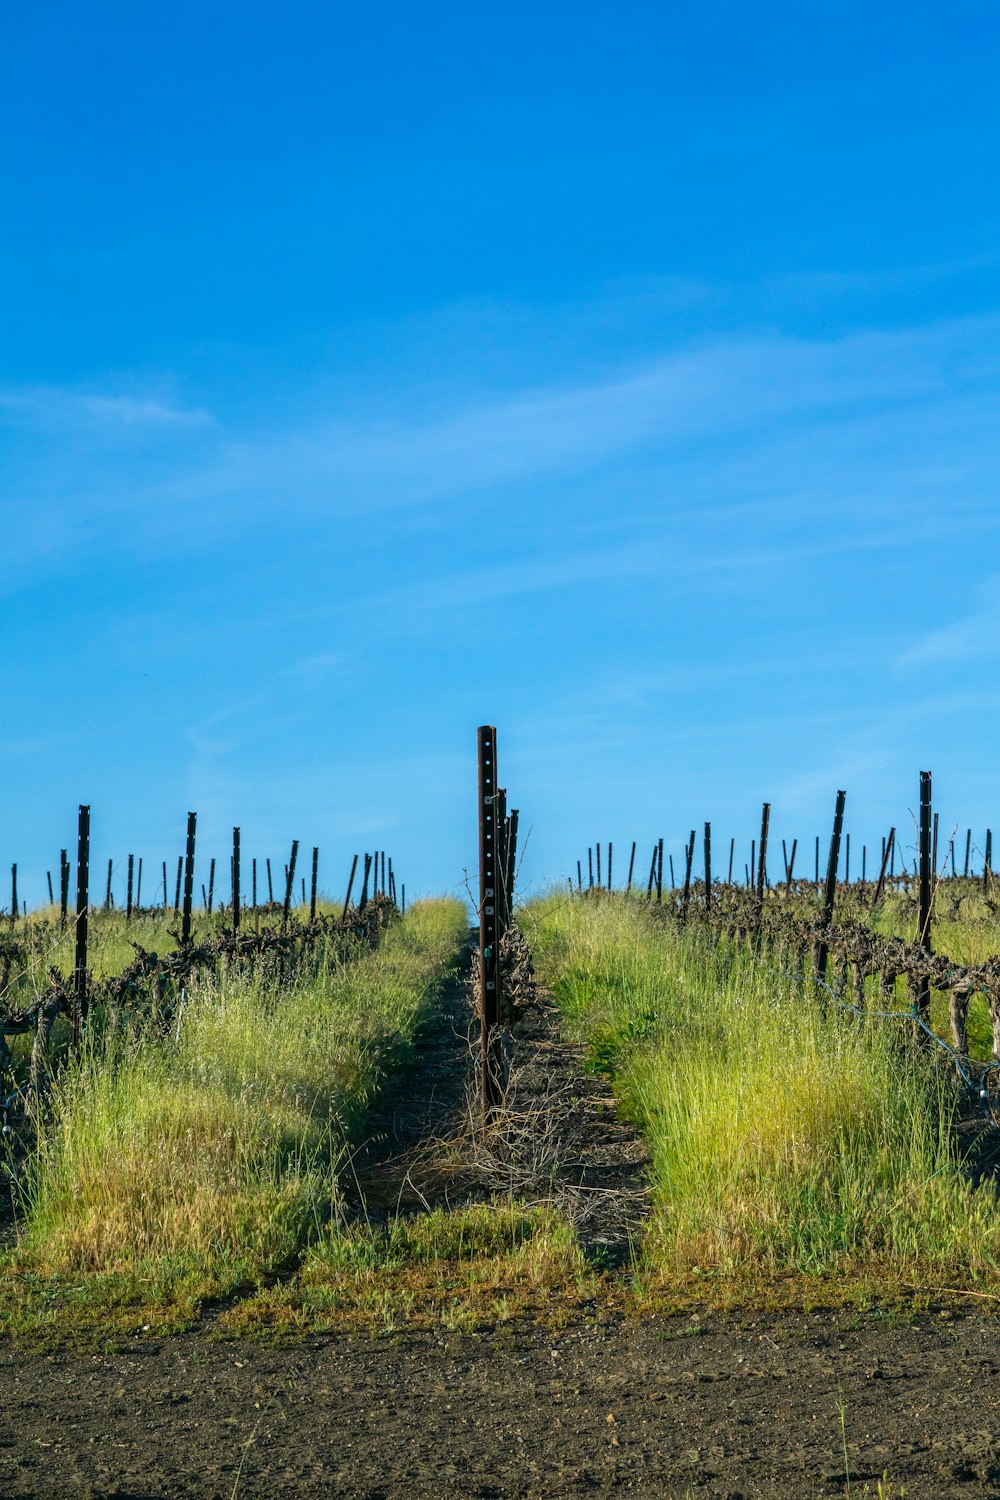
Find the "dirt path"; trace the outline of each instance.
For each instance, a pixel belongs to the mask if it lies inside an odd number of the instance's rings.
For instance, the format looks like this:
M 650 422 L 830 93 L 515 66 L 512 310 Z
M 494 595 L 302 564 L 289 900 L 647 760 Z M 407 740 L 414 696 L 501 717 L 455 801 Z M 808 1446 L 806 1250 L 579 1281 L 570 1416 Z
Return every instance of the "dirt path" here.
M 846 1495 L 840 1405 L 843 1411 L 854 1496 L 873 1494 L 884 1470 L 910 1500 L 1000 1494 L 1000 1325 L 974 1319 L 893 1329 L 872 1325 L 853 1330 L 820 1318 L 763 1323 L 669 1321 L 458 1336 L 330 1337 L 279 1350 L 214 1341 L 202 1333 L 154 1343 L 139 1338 L 128 1352 L 108 1357 L 0 1355 L 0 1494 L 5 1496 L 212 1497 L 338 1496 L 388 1500 L 440 1495 L 483 1497 L 629 1494 L 654 1497 L 803 1497 Z

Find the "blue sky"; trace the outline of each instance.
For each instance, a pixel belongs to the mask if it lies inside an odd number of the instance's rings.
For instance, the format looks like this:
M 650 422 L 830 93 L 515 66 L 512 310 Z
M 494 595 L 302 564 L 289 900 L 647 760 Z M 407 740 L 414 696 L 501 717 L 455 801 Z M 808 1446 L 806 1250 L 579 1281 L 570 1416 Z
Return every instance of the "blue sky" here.
M 200 850 L 225 862 L 234 821 L 246 853 L 282 860 L 292 837 L 322 849 L 321 882 L 340 892 L 353 851 L 388 847 L 411 893 L 458 889 L 475 858 L 475 727 L 498 724 L 502 778 L 528 830 L 525 884 L 563 878 L 590 842 L 666 839 L 675 860 L 689 829 L 711 818 L 719 846 L 749 846 L 764 798 L 773 803 L 772 839 L 827 835 L 839 786 L 855 844 L 910 823 L 919 769 L 933 769 L 943 831 L 999 823 L 999 651 L 1000 18 L 993 4 L 761 5 L 452 4 L 39 4 L 0 21 L 4 297 L 0 306 L 0 534 L 4 538 L 0 865 L 16 859 L 28 901 L 39 900 L 83 799 L 92 803 L 94 861 L 177 858 L 188 808 L 199 810 Z

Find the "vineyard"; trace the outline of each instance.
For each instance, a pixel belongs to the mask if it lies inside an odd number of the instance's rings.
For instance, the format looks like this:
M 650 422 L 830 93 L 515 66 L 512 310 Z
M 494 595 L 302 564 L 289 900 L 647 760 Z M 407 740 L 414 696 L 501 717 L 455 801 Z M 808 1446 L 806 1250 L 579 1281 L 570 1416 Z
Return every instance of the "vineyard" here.
M 678 880 L 659 837 L 638 880 L 635 844 L 616 886 L 612 845 L 592 847 L 561 886 L 517 900 L 518 817 L 499 782 L 496 730 L 479 730 L 479 885 L 475 928 L 457 900 L 398 901 L 391 860 L 355 857 L 341 903 L 321 896 L 314 851 L 311 888 L 293 901 L 297 844 L 284 871 L 283 899 L 241 895 L 239 830 L 235 830 L 228 903 L 216 902 L 214 868 L 195 908 L 194 819 L 171 902 L 166 864 L 157 906 L 88 899 L 89 810 L 81 807 L 76 910 L 69 909 L 70 863 L 60 860 L 59 901 L 31 914 L 13 904 L 0 940 L 0 1073 L 3 1077 L 5 1186 L 2 1326 L 21 1349 L 113 1349 L 188 1329 L 282 1341 L 335 1333 L 479 1336 L 507 1328 L 526 1341 L 626 1323 L 839 1310 L 886 1318 L 908 1309 L 1000 1305 L 1000 1210 L 995 1189 L 1000 1117 L 1000 927 L 988 847 L 981 870 L 957 875 L 952 841 L 938 868 L 930 776 L 923 775 L 913 865 L 896 871 L 897 833 L 889 829 L 873 878 L 847 879 L 844 793 L 838 793 L 829 845 L 809 880 L 795 875 L 797 840 L 782 850 L 782 880 L 768 875 L 769 805 L 740 882 L 713 876 L 711 824 L 690 835 Z

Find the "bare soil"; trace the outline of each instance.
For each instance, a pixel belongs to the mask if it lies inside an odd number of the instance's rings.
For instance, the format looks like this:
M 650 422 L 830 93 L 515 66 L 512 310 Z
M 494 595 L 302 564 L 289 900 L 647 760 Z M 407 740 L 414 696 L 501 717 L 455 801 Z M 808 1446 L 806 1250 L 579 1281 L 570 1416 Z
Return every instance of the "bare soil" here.
M 528 1327 L 475 1336 L 417 1334 L 312 1338 L 290 1349 L 218 1341 L 205 1331 L 160 1342 L 137 1337 L 132 1348 L 111 1356 L 0 1354 L 0 1494 L 6 1496 L 181 1497 L 336 1496 L 383 1500 L 443 1495 L 484 1497 L 629 1494 L 654 1497 L 801 1497 L 847 1495 L 841 1407 L 853 1495 L 873 1494 L 883 1473 L 912 1500 L 1000 1495 L 1000 1326 L 977 1318 L 860 1328 L 816 1315 L 764 1321 L 662 1320 L 572 1326 L 556 1333 Z

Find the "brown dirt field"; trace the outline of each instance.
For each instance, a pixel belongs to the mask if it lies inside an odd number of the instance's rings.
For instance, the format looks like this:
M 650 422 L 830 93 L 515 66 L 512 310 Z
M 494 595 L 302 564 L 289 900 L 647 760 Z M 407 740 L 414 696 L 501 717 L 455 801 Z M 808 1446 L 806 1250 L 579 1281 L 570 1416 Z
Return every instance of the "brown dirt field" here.
M 481 1497 L 633 1494 L 652 1497 L 802 1497 L 847 1495 L 840 1408 L 843 1403 L 853 1495 L 873 1494 L 887 1470 L 895 1498 L 903 1485 L 909 1500 L 1000 1495 L 1000 1324 L 973 1316 L 892 1328 L 813 1315 L 755 1321 L 671 1319 L 570 1326 L 555 1333 L 527 1327 L 479 1335 L 404 1334 L 320 1336 L 283 1349 L 221 1340 L 206 1331 L 162 1341 L 137 1337 L 132 1348 L 110 1356 L 31 1355 L 0 1348 L 0 1494 L 7 1496 L 193 1497 L 338 1496 L 385 1500 L 441 1495 Z

